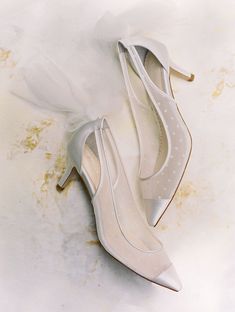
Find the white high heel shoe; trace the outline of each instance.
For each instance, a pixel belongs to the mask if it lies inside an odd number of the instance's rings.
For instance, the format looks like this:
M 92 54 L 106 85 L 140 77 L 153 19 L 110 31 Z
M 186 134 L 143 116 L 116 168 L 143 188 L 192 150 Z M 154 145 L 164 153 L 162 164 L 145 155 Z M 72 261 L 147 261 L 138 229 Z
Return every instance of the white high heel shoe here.
M 133 115 L 136 126 L 140 149 L 140 160 L 139 169 L 140 185 L 144 201 L 146 214 L 148 222 L 151 226 L 155 226 L 170 203 L 178 187 L 183 175 L 191 153 L 191 136 L 187 127 L 179 111 L 173 95 L 170 83 L 170 70 L 176 72 L 183 78 L 189 81 L 194 80 L 194 75 L 181 69 L 174 64 L 170 62 L 166 47 L 159 42 L 147 38 L 133 37 L 118 41 L 118 52 L 121 65 Z
M 161 243 L 152 234 L 138 212 L 128 182 L 117 148 L 106 119 L 102 118 L 85 124 L 75 132 L 68 145 L 68 166 L 66 171 L 58 183 L 61 189 L 65 187 L 71 176 L 73 169 L 77 171 L 85 183 L 91 196 L 96 220 L 97 232 L 100 241 L 103 246 L 112 256 L 138 274 L 152 282 L 176 291 L 180 290 L 181 284 L 173 266 L 165 252 Z

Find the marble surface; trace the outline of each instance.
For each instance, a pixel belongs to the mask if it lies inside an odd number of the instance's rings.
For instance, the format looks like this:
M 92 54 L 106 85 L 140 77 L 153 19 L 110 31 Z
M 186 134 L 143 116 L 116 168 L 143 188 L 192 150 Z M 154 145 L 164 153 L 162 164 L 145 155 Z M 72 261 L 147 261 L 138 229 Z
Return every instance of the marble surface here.
M 163 243 L 177 269 L 183 284 L 182 292 L 175 293 L 152 284 L 137 276 L 108 255 L 99 244 L 95 229 L 95 222 L 89 198 L 80 181 L 74 181 L 64 193 L 58 193 L 55 188 L 58 178 L 65 168 L 66 148 L 65 115 L 41 109 L 9 93 L 9 86 L 16 73 L 19 55 L 12 51 L 10 38 L 0 37 L 0 187 L 0 310 L 6 312 L 92 311 L 103 312 L 188 311 L 227 312 L 234 311 L 235 271 L 235 253 L 234 248 L 235 226 L 234 198 L 235 180 L 234 172 L 235 166 L 235 121 L 234 89 L 235 83 L 234 63 L 235 57 L 235 1 L 174 0 L 167 4 L 174 9 L 177 23 L 165 24 L 154 34 L 168 46 L 171 54 L 176 62 L 195 71 L 196 80 L 191 84 L 172 77 L 172 83 L 175 97 L 193 136 L 193 152 L 188 168 L 174 200 L 154 232 Z M 112 119 L 112 125 L 128 171 L 132 172 L 136 165 L 137 146 L 127 104 L 123 102 L 122 109 Z M 33 1 L 2 1 L 0 5 L 0 17 L 3 25 L 11 24 L 12 16 Z M 163 14 L 169 22 L 166 9 Z M 158 1 L 160 9 L 163 1 Z

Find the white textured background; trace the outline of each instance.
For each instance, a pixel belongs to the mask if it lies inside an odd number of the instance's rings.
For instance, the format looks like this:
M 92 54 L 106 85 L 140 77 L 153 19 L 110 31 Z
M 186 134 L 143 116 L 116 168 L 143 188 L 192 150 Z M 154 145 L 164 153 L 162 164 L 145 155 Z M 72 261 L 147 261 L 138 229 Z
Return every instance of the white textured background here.
M 234 312 L 235 272 L 235 253 L 234 248 L 235 226 L 234 198 L 235 180 L 235 120 L 235 75 L 234 71 L 235 49 L 235 1 L 188 0 L 156 1 L 154 8 L 147 2 L 136 5 L 138 1 L 103 1 L 79 3 L 75 0 L 65 1 L 1 0 L 0 5 L 0 205 L 0 312 L 72 312 L 79 311 L 118 312 L 189 311 Z M 88 84 L 91 78 L 91 98 L 82 97 L 90 112 L 107 109 L 107 103 L 113 108 L 121 107 L 113 120 L 114 131 L 126 163 L 135 158 L 136 148 L 131 121 L 126 103 L 116 96 L 121 85 L 115 90 L 118 79 L 111 80 L 107 70 L 100 86 L 95 84 L 100 73 L 98 66 L 94 67 L 95 75 L 91 76 L 92 66 L 97 63 L 96 54 L 88 43 L 89 59 L 86 63 L 78 38 L 88 36 L 87 30 L 107 10 L 120 15 L 114 26 L 104 27 L 101 33 L 106 39 L 127 32 L 120 27 L 130 19 L 135 32 L 146 29 L 149 34 L 154 24 L 154 37 L 166 44 L 174 61 L 195 72 L 196 78 L 193 83 L 172 79 L 176 99 L 193 136 L 193 154 L 185 176 L 174 201 L 154 231 L 162 241 L 177 269 L 185 288 L 178 294 L 154 285 L 139 277 L 111 258 L 98 244 L 92 208 L 80 182 L 75 182 L 63 193 L 56 193 L 55 184 L 64 169 L 67 115 L 39 108 L 9 92 L 21 63 L 25 66 L 34 53 L 34 49 L 42 48 L 71 79 L 79 91 Z M 76 51 L 83 56 L 84 67 L 79 66 L 81 59 L 76 57 Z M 101 84 L 110 81 L 105 90 Z M 98 87 L 102 89 L 101 93 L 95 94 Z M 97 102 L 89 104 L 93 97 Z M 106 104 L 102 107 L 102 96 Z M 127 11 L 134 5 L 135 9 Z M 113 94 L 115 99 L 110 103 Z

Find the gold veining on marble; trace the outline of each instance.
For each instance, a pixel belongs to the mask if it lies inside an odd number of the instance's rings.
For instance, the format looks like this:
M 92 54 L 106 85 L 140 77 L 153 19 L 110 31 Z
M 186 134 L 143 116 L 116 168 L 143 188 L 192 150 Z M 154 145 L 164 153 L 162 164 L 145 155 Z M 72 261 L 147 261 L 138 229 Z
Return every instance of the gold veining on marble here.
M 62 155 L 63 154 L 58 154 L 55 161 L 54 168 L 55 172 L 60 175 L 63 175 L 61 174 L 65 171 L 66 165 L 66 159 L 64 154 Z
M 213 92 L 212 93 L 212 97 L 215 98 L 219 97 L 222 93 L 224 89 L 225 85 L 225 84 L 224 80 L 222 80 L 218 82 Z
M 1 62 L 6 62 L 9 58 L 11 54 L 11 51 L 3 48 L 0 48 L 0 62 L 3 63 Z
M 3 67 L 14 68 L 16 66 L 16 62 L 12 59 L 12 51 L 4 48 L 0 47 L 0 66 Z
M 213 99 L 215 99 L 219 97 L 223 92 L 225 88 L 225 87 L 234 88 L 235 86 L 235 84 L 228 81 L 229 76 L 234 73 L 234 70 L 230 68 L 222 67 L 217 71 L 218 75 L 218 81 L 211 95 Z M 215 70 L 211 71 L 214 72 Z
M 38 145 L 40 143 L 41 137 L 41 133 L 47 128 L 52 125 L 53 121 L 54 120 L 48 119 L 46 120 L 42 120 L 38 125 L 28 126 L 26 129 L 26 136 L 20 142 L 20 146 L 23 147 L 24 151 L 24 153 L 32 152 Z
M 190 196 L 194 196 L 196 194 L 196 190 L 192 182 L 184 182 L 179 188 L 176 193 L 174 197 L 174 202 L 177 208 L 181 208 L 183 205 L 184 201 L 190 197 Z
M 164 231 L 168 229 L 168 226 L 164 224 L 160 224 L 158 228 L 160 229 L 158 230 Z
M 66 159 L 64 153 L 60 150 L 56 157 L 53 167 L 49 169 L 45 172 L 43 177 L 43 181 L 41 185 L 40 191 L 43 192 L 47 192 L 49 186 L 52 181 L 55 181 L 55 185 L 56 184 L 56 180 L 62 175 L 65 169 L 66 165 Z M 67 194 L 68 190 L 66 193 Z
M 100 241 L 96 239 L 97 240 L 92 240 L 86 241 L 87 244 L 91 246 L 98 246 L 96 245 L 100 246 Z
M 19 154 L 24 153 L 28 153 L 32 152 L 39 146 L 42 139 L 42 135 L 45 130 L 53 124 L 53 119 L 46 119 L 44 120 L 38 121 L 28 125 L 23 131 L 23 134 L 22 134 L 18 137 L 16 142 L 13 144 L 11 149 L 8 154 L 8 159 L 13 159 Z M 45 151 L 45 157 L 46 159 L 50 159 L 50 152 Z
M 52 158 L 52 153 L 48 152 L 45 152 L 45 157 L 48 161 L 49 160 Z
M 51 180 L 54 178 L 55 174 L 53 170 L 52 171 L 48 170 L 44 175 L 43 180 L 43 182 L 40 189 L 42 193 L 43 192 L 47 192 L 48 190 L 48 186 Z

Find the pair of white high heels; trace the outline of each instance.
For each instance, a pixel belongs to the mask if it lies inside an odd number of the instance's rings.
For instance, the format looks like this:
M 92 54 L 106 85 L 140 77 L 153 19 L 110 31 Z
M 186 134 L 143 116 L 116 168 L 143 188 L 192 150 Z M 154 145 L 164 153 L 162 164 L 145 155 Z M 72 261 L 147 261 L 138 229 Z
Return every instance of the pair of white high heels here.
M 185 80 L 193 80 L 193 75 L 182 70 L 171 63 L 164 45 L 148 38 L 134 37 L 118 41 L 117 48 L 133 115 L 136 125 L 140 151 L 139 181 L 148 222 L 151 226 L 155 226 L 173 198 L 185 170 L 191 151 L 191 137 L 187 127 L 180 114 L 173 96 L 169 79 L 171 70 L 177 71 Z M 71 176 L 73 169 L 77 171 L 84 181 L 92 199 L 96 221 L 98 237 L 104 248 L 114 257 L 133 271 L 152 282 L 176 291 L 181 290 L 181 284 L 177 274 L 160 241 L 155 238 L 138 212 L 120 156 L 107 120 L 104 116 L 103 118 L 88 122 L 75 132 L 68 145 L 68 167 L 58 184 L 63 190 Z M 153 120 L 153 125 L 149 128 L 147 122 L 149 115 Z

